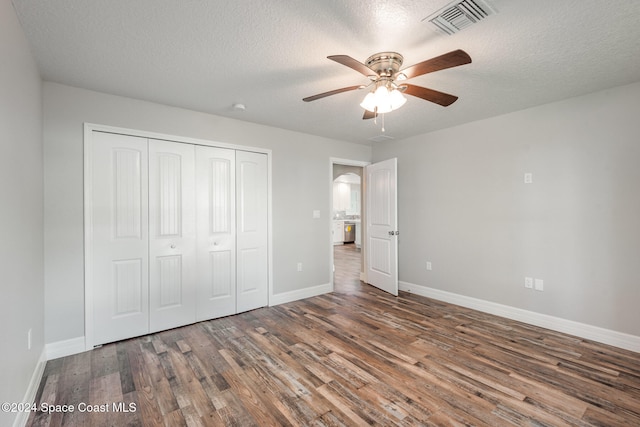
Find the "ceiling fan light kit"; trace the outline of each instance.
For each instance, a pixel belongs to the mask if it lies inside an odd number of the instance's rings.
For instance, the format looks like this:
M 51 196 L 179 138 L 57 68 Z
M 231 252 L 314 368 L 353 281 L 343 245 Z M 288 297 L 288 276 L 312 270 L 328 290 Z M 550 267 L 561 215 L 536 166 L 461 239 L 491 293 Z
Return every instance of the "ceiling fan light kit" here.
M 386 86 L 387 85 L 380 85 L 375 91 L 369 92 L 361 103 L 360 106 L 366 110 L 375 113 L 384 114 L 395 110 L 401 107 L 406 103 L 406 99 L 398 89 Z
M 373 85 L 373 89 L 368 93 L 359 105 L 366 110 L 362 119 L 373 119 L 379 114 L 388 113 L 401 107 L 407 102 L 403 93 L 423 99 L 444 106 L 450 105 L 458 99 L 456 96 L 419 86 L 404 83 L 404 81 L 425 74 L 470 63 L 471 59 L 467 53 L 461 50 L 455 50 L 419 63 L 401 70 L 403 56 L 395 52 L 383 52 L 370 56 L 364 64 L 346 55 L 340 55 L 328 56 L 327 58 L 353 69 L 368 77 L 372 82 L 368 85 L 351 86 L 322 93 L 304 98 L 303 101 L 308 102 L 344 92 L 365 88 Z M 403 82 L 400 86 L 397 82 Z

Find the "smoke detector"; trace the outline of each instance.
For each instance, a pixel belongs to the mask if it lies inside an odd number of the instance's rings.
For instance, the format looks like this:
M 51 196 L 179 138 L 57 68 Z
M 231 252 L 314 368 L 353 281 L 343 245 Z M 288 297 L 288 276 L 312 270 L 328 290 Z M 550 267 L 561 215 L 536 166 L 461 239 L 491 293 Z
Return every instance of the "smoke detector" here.
M 498 11 L 485 0 L 456 0 L 433 14 L 423 19 L 422 22 L 427 22 L 434 27 L 434 30 L 441 34 L 452 35 L 472 25 L 477 23 L 491 15 L 496 14 Z

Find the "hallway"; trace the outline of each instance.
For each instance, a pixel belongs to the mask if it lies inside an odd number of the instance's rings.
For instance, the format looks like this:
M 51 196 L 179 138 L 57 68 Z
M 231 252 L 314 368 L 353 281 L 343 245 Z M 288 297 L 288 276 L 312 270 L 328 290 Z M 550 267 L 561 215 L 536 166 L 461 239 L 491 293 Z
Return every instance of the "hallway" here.
M 370 286 L 364 284 L 360 281 L 361 261 L 361 250 L 357 248 L 355 244 L 345 244 L 341 245 L 334 245 L 334 264 L 335 268 L 334 275 L 334 292 L 339 293 L 347 293 L 351 294 L 362 289 L 362 286 Z

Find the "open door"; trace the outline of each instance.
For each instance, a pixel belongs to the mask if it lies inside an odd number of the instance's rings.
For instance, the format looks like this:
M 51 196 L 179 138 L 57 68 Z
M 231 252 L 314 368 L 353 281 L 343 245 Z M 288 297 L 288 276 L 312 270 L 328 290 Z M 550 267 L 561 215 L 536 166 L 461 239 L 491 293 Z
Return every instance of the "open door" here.
M 380 162 L 365 167 L 367 211 L 366 220 L 367 256 L 367 280 L 369 284 L 397 296 L 398 292 L 398 255 L 397 204 L 397 159 L 394 158 Z

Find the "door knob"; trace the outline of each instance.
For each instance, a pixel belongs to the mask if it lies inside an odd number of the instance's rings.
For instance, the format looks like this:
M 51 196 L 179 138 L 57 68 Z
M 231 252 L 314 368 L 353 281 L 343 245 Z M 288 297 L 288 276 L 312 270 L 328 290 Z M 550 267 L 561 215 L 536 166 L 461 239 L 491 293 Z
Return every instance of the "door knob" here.
M 176 247 L 176 245 L 175 244 L 171 244 L 170 248 L 171 246 L 171 249 L 175 249 Z

